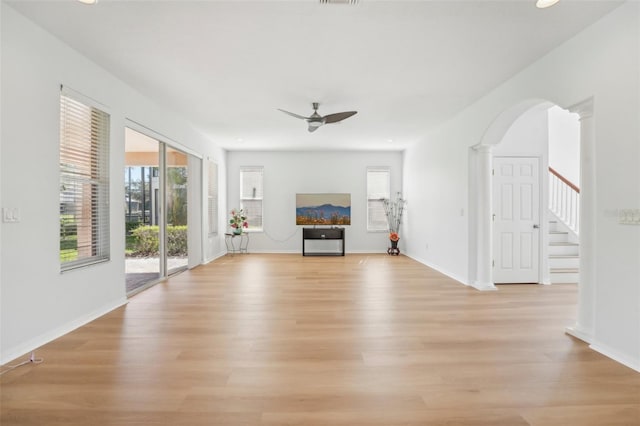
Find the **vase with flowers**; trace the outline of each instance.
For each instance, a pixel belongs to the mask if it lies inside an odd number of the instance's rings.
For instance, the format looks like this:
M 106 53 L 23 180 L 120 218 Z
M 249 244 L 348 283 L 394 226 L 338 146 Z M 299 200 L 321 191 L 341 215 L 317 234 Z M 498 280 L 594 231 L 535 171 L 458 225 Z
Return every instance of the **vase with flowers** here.
M 232 209 L 230 213 L 231 214 L 229 224 L 232 229 L 233 233 L 237 235 L 242 234 L 244 228 L 248 228 L 248 224 L 246 215 L 243 209 Z
M 398 247 L 399 235 L 395 232 L 390 232 L 389 237 L 390 242 L 392 246 L 388 248 L 387 253 L 391 255 L 399 255 L 400 251 Z
M 386 252 L 391 255 L 400 255 L 400 249 L 398 248 L 399 234 L 399 229 L 402 222 L 402 218 L 406 203 L 406 200 L 403 199 L 400 192 L 398 192 L 395 200 L 385 199 L 382 200 L 388 224 L 389 232 L 389 238 L 391 245 Z

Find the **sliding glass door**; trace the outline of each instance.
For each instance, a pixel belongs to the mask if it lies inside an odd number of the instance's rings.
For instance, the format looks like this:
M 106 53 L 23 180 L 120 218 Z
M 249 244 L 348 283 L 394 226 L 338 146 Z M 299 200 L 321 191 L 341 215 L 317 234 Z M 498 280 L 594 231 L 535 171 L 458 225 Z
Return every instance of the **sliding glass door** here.
M 157 282 L 164 274 L 160 253 L 160 228 L 162 209 L 160 194 L 160 156 L 162 144 L 158 141 L 126 127 L 125 140 L 125 168 L 124 172 L 125 190 L 125 266 L 127 294 L 130 294 L 153 282 Z
M 126 127 L 125 140 L 125 168 L 124 172 L 125 192 L 125 267 L 127 294 L 132 295 L 169 275 L 186 269 L 188 265 L 188 169 L 189 155 L 147 135 Z

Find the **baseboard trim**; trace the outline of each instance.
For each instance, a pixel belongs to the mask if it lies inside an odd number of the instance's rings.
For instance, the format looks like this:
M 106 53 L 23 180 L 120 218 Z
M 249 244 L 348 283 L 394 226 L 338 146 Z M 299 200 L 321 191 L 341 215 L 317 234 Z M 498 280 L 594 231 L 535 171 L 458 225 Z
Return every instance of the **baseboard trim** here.
M 39 348 L 44 345 L 114 310 L 129 303 L 126 297 L 117 300 L 69 322 L 63 325 L 29 340 L 25 342 L 3 351 L 0 357 L 0 364 L 4 365 L 9 362 Z
M 202 263 L 203 265 L 206 264 L 210 263 L 226 255 L 228 253 L 225 251 L 221 251 L 212 257 L 208 259 L 205 259 L 203 263 Z
M 596 341 L 588 346 L 593 350 L 609 358 L 634 370 L 640 373 L 640 361 L 626 354 L 623 354 L 616 350 L 606 345 Z
M 425 260 L 421 258 L 405 253 L 406 256 L 428 267 L 437 271 L 458 282 L 463 285 L 467 286 L 469 285 L 466 280 L 459 276 L 439 266 Z
M 257 249 L 255 250 L 249 250 L 248 254 L 254 253 L 257 254 L 298 254 L 302 256 L 301 250 L 269 250 Z M 386 252 L 375 251 L 369 250 L 349 250 L 345 252 L 345 255 L 358 254 L 386 254 Z M 320 251 L 314 250 L 314 253 L 319 253 L 335 254 L 333 253 L 339 254 L 339 252 L 330 250 Z
M 297 254 L 302 255 L 302 252 L 299 250 L 266 250 L 259 249 L 255 250 L 249 250 L 248 254 L 254 253 L 257 254 Z
M 570 335 L 590 345 L 592 341 L 592 333 L 579 327 L 577 324 L 573 326 L 569 326 L 565 328 L 565 333 Z

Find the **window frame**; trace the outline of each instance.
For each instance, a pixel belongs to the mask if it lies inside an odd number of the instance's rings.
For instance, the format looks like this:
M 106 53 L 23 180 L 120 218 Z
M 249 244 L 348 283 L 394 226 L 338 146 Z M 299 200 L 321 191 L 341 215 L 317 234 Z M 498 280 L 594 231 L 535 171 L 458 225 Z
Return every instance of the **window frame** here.
M 247 211 L 245 207 L 245 201 L 260 201 L 260 220 L 261 224 L 259 227 L 252 224 L 251 220 L 248 220 L 248 228 L 245 229 L 245 232 L 264 232 L 264 166 L 240 166 L 240 170 L 239 175 L 240 209 L 245 209 L 245 213 Z M 262 196 L 246 196 L 243 193 L 243 174 L 246 172 L 257 172 L 260 171 L 260 191 L 255 191 Z
M 386 216 L 382 199 L 390 199 L 391 193 L 391 168 L 387 166 L 369 166 L 366 171 L 366 186 L 367 198 L 366 202 L 367 232 L 389 232 L 388 222 Z M 387 184 L 388 192 L 385 197 L 379 197 L 379 193 L 372 194 L 370 186 L 370 173 L 380 173 L 385 172 L 387 179 Z M 385 223 L 384 227 L 380 226 L 375 227 L 371 222 L 372 216 L 371 211 L 371 203 L 375 203 L 380 202 L 380 211 L 385 217 Z
M 111 127 L 110 113 L 107 108 L 93 100 L 68 88 L 61 86 L 59 104 L 60 108 L 59 125 L 59 150 L 58 161 L 60 185 L 59 206 L 59 260 L 61 273 L 96 264 L 110 261 L 110 158 L 109 151 Z M 63 253 L 63 243 L 68 241 L 70 229 L 75 239 L 75 253 L 71 252 Z M 73 221 L 68 221 L 70 215 Z M 65 253 L 69 258 L 65 260 Z

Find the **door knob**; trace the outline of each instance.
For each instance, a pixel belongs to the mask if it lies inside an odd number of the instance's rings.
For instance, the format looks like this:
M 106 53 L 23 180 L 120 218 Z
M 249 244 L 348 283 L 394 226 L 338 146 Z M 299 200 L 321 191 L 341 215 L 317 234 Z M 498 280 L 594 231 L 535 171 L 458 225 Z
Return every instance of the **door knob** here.
M 539 225 L 535 224 L 533 226 L 534 229 L 539 229 Z

